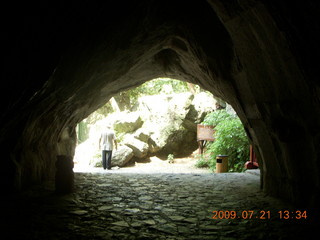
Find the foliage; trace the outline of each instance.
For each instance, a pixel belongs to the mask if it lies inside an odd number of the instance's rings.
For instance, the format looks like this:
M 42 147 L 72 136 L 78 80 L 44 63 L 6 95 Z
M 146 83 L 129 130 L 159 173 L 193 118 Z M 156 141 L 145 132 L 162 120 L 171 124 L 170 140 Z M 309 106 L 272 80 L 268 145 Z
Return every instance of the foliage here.
M 168 155 L 167 159 L 169 163 L 174 163 L 174 155 L 172 154 L 168 154 Z
M 152 95 L 165 94 L 169 94 L 187 92 L 193 91 L 197 93 L 203 90 L 197 85 L 192 84 L 182 81 L 169 78 L 158 78 L 146 82 L 139 86 L 125 91 L 120 92 L 114 96 L 114 98 L 118 105 L 121 111 L 128 110 L 132 110 L 140 97 L 145 96 Z M 103 106 L 95 111 L 105 116 L 115 111 L 112 106 L 110 101 Z
M 87 122 L 83 121 L 78 124 L 78 142 L 81 143 L 88 139 L 89 138 L 89 134 L 87 124 Z
M 141 85 L 134 89 L 130 90 L 131 91 L 135 91 L 139 93 L 139 95 L 155 95 L 164 93 L 165 94 L 178 93 L 190 91 L 189 90 L 186 82 L 181 81 L 167 78 L 158 78 L 147 82 Z
M 129 108 L 134 106 L 134 105 L 137 101 L 139 97 L 148 95 L 169 94 L 187 92 L 191 91 L 190 90 L 188 85 L 187 82 L 182 81 L 168 78 L 158 78 L 146 82 L 143 84 L 135 88 L 119 93 L 119 96 L 115 97 L 119 103 L 119 101 L 123 100 L 124 102 L 129 101 L 127 104 Z M 200 87 L 196 85 L 192 85 L 196 91 L 200 92 Z
M 211 159 L 209 160 L 209 164 L 210 168 L 214 169 L 216 162 L 216 155 L 228 155 L 229 171 L 235 171 L 240 172 L 244 170 L 244 166 L 245 162 L 249 160 L 249 142 L 246 133 L 242 124 L 238 116 L 230 114 L 225 110 L 218 110 L 210 114 L 208 114 L 202 124 L 215 125 L 215 141 L 208 144 L 207 148 L 207 152 L 211 153 Z
M 199 156 L 199 158 L 196 163 L 195 166 L 198 168 L 208 168 L 210 167 L 208 159 L 206 159 L 203 155 L 199 154 L 198 158 Z
M 105 105 L 95 111 L 98 113 L 105 116 L 113 112 L 114 112 L 114 111 L 110 102 L 107 102 Z

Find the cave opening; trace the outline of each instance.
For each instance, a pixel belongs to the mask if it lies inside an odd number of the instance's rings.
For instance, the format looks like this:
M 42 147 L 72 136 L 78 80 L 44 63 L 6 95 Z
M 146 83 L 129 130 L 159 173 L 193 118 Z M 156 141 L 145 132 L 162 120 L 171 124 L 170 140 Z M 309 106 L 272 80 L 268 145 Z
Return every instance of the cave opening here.
M 152 158 L 154 162 L 161 159 L 176 162 L 187 162 L 188 159 L 193 161 L 193 165 L 201 167 L 210 167 L 214 171 L 215 162 L 213 162 L 211 154 L 200 154 L 200 140 L 197 136 L 197 124 L 201 124 L 209 113 L 222 109 L 227 109 L 228 113 L 236 118 L 236 114 L 230 105 L 201 88 L 197 85 L 182 81 L 168 78 L 159 78 L 149 81 L 135 88 L 120 92 L 112 97 L 108 102 L 77 124 L 77 144 L 74 159 L 76 171 L 83 170 L 87 167 L 92 169 L 92 167 L 101 167 L 101 154 L 97 145 L 100 134 L 106 125 L 112 125 L 117 137 L 118 146 L 124 146 L 129 148 L 121 148 L 114 151 L 116 160 L 111 165 L 116 168 L 137 165 L 142 162 L 150 163 Z M 230 128 L 227 138 L 229 143 L 234 145 L 236 141 L 231 139 L 237 135 L 233 133 Z M 243 163 L 238 163 L 239 167 L 237 171 L 244 170 L 244 162 L 249 161 L 249 155 Z M 124 152 L 121 157 L 123 160 L 119 159 L 118 150 Z M 243 147 L 240 143 L 236 146 L 245 150 L 248 146 Z M 229 147 L 229 152 L 236 150 Z M 233 162 L 236 163 L 240 160 L 234 159 Z M 133 149 L 133 155 L 128 149 Z M 237 127 L 233 131 L 237 132 Z M 150 145 L 152 141 L 154 146 Z M 160 135 L 167 135 L 164 137 Z

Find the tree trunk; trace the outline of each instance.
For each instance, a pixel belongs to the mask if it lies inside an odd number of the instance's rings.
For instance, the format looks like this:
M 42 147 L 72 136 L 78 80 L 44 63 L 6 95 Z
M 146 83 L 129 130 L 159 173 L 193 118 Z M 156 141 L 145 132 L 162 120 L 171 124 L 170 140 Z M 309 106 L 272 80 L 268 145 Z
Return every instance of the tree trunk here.
M 114 111 L 116 112 L 120 112 L 120 110 L 119 106 L 114 97 L 113 96 L 110 100 L 111 105 Z
M 192 94 L 195 94 L 196 92 L 194 85 L 194 84 L 187 82 L 187 85 L 189 89 Z

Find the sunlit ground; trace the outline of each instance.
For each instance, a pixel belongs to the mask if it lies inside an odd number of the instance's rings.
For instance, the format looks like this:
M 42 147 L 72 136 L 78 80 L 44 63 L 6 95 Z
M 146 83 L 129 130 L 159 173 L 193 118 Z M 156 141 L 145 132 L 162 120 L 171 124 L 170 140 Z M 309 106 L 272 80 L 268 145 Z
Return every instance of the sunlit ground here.
M 84 159 L 84 161 L 79 161 L 79 163 L 75 163 L 74 172 L 82 172 L 105 173 L 208 173 L 212 172 L 211 170 L 198 168 L 194 166 L 198 159 L 192 155 L 185 158 L 175 158 L 174 163 L 170 163 L 168 160 L 162 160 L 156 157 L 155 156 L 140 162 L 136 162 L 132 163 L 125 167 L 120 168 L 118 167 L 114 167 L 110 170 L 105 170 L 101 167 L 99 168 L 91 166 L 87 164 L 88 161 Z

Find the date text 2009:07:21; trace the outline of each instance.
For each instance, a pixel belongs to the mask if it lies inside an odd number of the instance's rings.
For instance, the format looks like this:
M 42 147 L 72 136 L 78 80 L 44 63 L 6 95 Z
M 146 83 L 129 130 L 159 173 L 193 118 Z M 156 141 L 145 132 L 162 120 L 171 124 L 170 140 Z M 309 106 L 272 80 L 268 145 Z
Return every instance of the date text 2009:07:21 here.
M 221 210 L 217 211 L 212 211 L 213 214 L 212 219 L 260 219 L 262 220 L 271 219 L 271 212 L 269 209 L 268 211 L 262 210 L 258 211 L 250 210 L 244 210 L 239 212 L 232 210 L 231 211 L 225 210 Z M 307 213 L 308 212 L 299 210 L 295 211 L 282 210 L 277 212 L 277 217 L 280 219 L 307 219 Z

